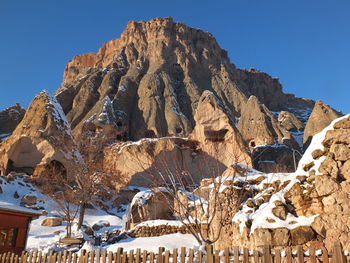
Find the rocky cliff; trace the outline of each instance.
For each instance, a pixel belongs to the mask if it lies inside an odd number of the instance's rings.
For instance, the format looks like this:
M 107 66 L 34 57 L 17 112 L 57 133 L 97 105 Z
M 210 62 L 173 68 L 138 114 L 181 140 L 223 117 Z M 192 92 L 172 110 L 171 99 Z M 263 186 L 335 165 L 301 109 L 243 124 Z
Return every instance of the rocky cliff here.
M 90 53 L 74 57 L 66 66 L 62 86 L 56 93 L 57 98 L 64 110 L 75 134 L 81 134 L 83 124 L 100 111 L 100 106 L 107 97 L 111 100 L 115 117 L 113 123 L 117 128 L 118 140 L 136 140 L 145 137 L 180 136 L 188 136 L 194 127 L 194 113 L 201 95 L 206 90 L 213 92 L 221 101 L 231 118 L 240 116 L 249 95 L 255 95 L 259 101 L 272 110 L 276 111 L 285 110 L 289 107 L 295 108 L 312 107 L 314 102 L 308 100 L 296 98 L 292 95 L 283 93 L 279 80 L 257 70 L 238 70 L 230 61 L 225 50 L 221 49 L 212 35 L 197 29 L 190 28 L 182 23 L 175 22 L 170 18 L 158 18 L 147 22 L 130 21 L 119 39 L 112 40 L 104 44 L 97 53 Z

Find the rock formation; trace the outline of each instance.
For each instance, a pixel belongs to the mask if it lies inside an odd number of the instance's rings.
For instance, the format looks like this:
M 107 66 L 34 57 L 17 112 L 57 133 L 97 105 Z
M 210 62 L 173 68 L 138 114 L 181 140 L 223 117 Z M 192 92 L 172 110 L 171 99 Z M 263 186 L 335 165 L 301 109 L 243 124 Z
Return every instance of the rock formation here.
M 260 145 L 275 144 L 279 142 L 283 142 L 284 139 L 294 140 L 290 134 L 280 125 L 266 106 L 258 101 L 257 97 L 251 96 L 244 107 L 240 118 L 237 126 L 244 139 L 249 145 L 251 147 L 259 146 Z
M 305 127 L 303 140 L 304 148 L 306 149 L 314 135 L 322 130 L 330 124 L 332 120 L 333 120 L 343 115 L 339 112 L 338 112 L 326 105 L 321 101 L 317 101 L 309 118 Z
M 212 35 L 197 29 L 190 28 L 183 24 L 173 22 L 171 18 L 158 18 L 147 22 L 129 22 L 126 29 L 119 39 L 115 39 L 105 43 L 97 53 L 90 53 L 74 57 L 66 66 L 62 86 L 56 93 L 56 97 L 61 104 L 75 133 L 85 125 L 81 124 L 99 111 L 99 107 L 94 107 L 108 96 L 112 102 L 114 113 L 117 117 L 116 124 L 122 132 L 118 139 L 123 140 L 137 140 L 144 137 L 181 136 L 188 136 L 194 127 L 194 113 L 201 95 L 206 90 L 210 90 L 219 98 L 230 117 L 239 116 L 248 96 L 254 94 L 267 106 L 274 110 L 281 110 L 288 106 L 296 108 L 312 107 L 313 102 L 284 94 L 278 80 L 256 70 L 239 70 L 230 62 L 226 52 L 220 48 Z
M 104 160 L 104 167 L 128 181 L 132 185 L 146 186 L 157 177 L 156 174 L 168 174 L 170 171 L 179 176 L 185 172 L 191 175 L 198 182 L 203 178 L 214 172 L 219 175 L 229 166 L 233 163 L 238 163 L 251 166 L 252 162 L 250 154 L 239 132 L 226 112 L 223 105 L 213 93 L 209 91 L 205 91 L 200 98 L 194 118 L 196 123 L 195 127 L 189 138 L 170 137 L 156 138 L 146 138 L 136 142 L 118 142 L 113 144 L 105 149 Z M 145 176 L 150 179 L 145 181 Z M 215 171 L 211 170 L 215 167 Z
M 288 131 L 300 131 L 304 129 L 304 126 L 302 122 L 292 113 L 288 111 L 281 111 L 278 116 L 278 122 Z
M 7 140 L 1 144 L 0 148 L 1 156 L 0 163 L 2 167 L 2 173 L 6 174 L 12 171 L 19 172 L 25 172 L 29 174 L 35 174 L 39 175 L 44 171 L 46 166 L 52 164 L 63 166 L 66 170 L 68 174 L 75 169 L 78 163 L 83 161 L 78 151 L 68 123 L 60 105 L 55 98 L 49 95 L 44 91 L 35 97 L 31 103 L 23 119 Z
M 0 111 L 0 141 L 6 138 L 11 135 L 11 134 L 18 124 L 23 118 L 25 113 L 25 110 L 18 104 L 15 105 L 4 110 Z

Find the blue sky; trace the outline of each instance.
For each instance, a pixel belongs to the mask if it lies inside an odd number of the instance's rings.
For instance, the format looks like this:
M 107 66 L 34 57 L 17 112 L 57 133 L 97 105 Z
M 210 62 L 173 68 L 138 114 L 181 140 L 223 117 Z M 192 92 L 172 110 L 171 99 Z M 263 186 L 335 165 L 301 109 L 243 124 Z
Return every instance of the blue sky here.
M 0 110 L 19 102 L 26 107 L 35 95 L 45 88 L 52 93 L 60 86 L 65 65 L 74 55 L 90 52 L 96 52 L 103 42 L 119 37 L 129 20 L 147 20 L 157 17 L 173 16 L 174 20 L 184 22 L 190 26 L 211 32 L 222 47 L 228 51 L 232 63 L 241 68 L 257 68 L 275 77 L 279 77 L 285 92 L 293 93 L 300 97 L 322 100 L 333 107 L 346 113 L 350 113 L 350 0 L 344 0 L 254 0 L 200 1 L 183 0 L 171 1 L 149 0 L 97 1 L 83 0 L 0 0 Z

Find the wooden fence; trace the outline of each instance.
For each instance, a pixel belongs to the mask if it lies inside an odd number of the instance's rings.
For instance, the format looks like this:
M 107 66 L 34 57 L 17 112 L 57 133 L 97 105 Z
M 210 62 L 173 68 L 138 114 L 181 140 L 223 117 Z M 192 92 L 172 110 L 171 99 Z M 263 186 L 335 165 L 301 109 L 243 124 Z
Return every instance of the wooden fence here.
M 317 251 L 312 247 L 306 252 L 299 245 L 294 252 L 290 247 L 283 251 L 277 249 L 271 250 L 270 246 L 265 246 L 260 250 L 249 251 L 247 248 L 240 249 L 236 246 L 232 250 L 227 248 L 222 251 L 214 250 L 212 246 L 207 246 L 205 251 L 196 251 L 192 249 L 181 248 L 170 251 L 160 247 L 157 253 L 147 251 L 139 249 L 126 252 L 122 248 L 118 248 L 116 253 L 98 250 L 94 251 L 86 251 L 82 250 L 82 253 L 74 253 L 66 251 L 57 253 L 51 252 L 47 254 L 38 251 L 23 253 L 19 256 L 9 252 L 0 255 L 0 263 L 80 263 L 176 263 L 229 263 L 231 262 L 238 263 L 316 263 L 320 262 L 327 263 L 350 263 L 350 255 L 344 255 L 340 242 L 336 242 L 332 253 L 329 253 L 324 246 L 321 251 Z

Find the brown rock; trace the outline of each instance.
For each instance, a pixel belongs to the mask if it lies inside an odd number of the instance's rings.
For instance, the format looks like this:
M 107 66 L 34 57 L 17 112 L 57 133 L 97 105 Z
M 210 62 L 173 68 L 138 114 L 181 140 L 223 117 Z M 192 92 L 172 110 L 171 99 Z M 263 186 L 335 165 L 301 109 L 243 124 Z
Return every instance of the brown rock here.
M 330 156 L 329 154 L 324 161 L 321 164 L 319 168 L 319 172 L 323 173 L 323 174 L 332 176 L 333 178 L 337 178 L 338 176 L 339 171 L 338 167 L 337 162 L 333 160 Z
M 345 179 L 348 181 L 350 181 L 350 160 L 347 160 L 340 169 L 340 175 Z
M 29 174 L 33 174 L 35 169 L 38 169 L 36 175 L 39 175 L 45 171 L 45 166 L 53 162 L 63 166 L 66 170 L 68 174 L 75 169 L 78 162 L 83 162 L 78 151 L 71 133 L 69 124 L 68 124 L 60 106 L 57 102 L 55 98 L 50 96 L 44 91 L 35 97 L 28 109 L 23 119 L 8 139 L 0 145 L 0 153 L 1 151 L 0 164 L 4 167 L 6 175 L 12 171 L 17 172 L 24 172 Z
M 306 125 L 304 132 L 304 136 L 303 141 L 304 145 L 304 149 L 306 149 L 310 142 L 312 137 L 326 127 L 335 119 L 341 116 L 342 114 L 334 110 L 327 105 L 323 104 L 323 102 L 321 101 L 317 101 L 309 118 Z
M 318 149 L 317 149 L 315 150 L 311 153 L 311 154 L 314 160 L 315 158 L 316 160 L 318 159 L 326 153 L 322 150 Z
M 285 220 L 287 216 L 287 211 L 285 207 L 281 205 L 279 206 L 277 206 L 272 209 L 272 212 L 274 215 L 282 220 Z
M 332 153 L 334 153 L 335 156 L 334 157 L 336 161 L 345 161 L 350 160 L 350 149 L 348 145 L 342 144 L 333 144 L 330 149 L 331 154 Z
M 294 131 L 303 130 L 304 128 L 304 126 L 300 120 L 292 113 L 288 111 L 281 111 L 278 116 L 278 121 L 286 130 L 290 131 Z
M 26 194 L 26 195 L 23 196 L 21 200 L 21 206 L 32 206 L 37 204 L 37 197 L 35 196 Z
M 324 196 L 329 195 L 335 192 L 339 189 L 339 185 L 335 180 L 328 176 L 325 175 L 315 176 L 315 187 L 317 192 L 319 196 Z
M 11 134 L 16 127 L 21 121 L 23 118 L 25 113 L 25 109 L 24 109 L 18 104 L 15 105 L 4 110 L 0 111 L 0 142 Z
M 334 129 L 350 129 L 350 117 L 348 117 L 344 119 L 343 120 L 338 122 L 334 124 Z
M 283 142 L 283 138 L 291 139 L 295 140 L 292 137 L 277 121 L 265 105 L 261 104 L 255 96 L 251 96 L 244 107 L 240 118 L 237 126 L 243 137 L 250 147 L 254 147 L 258 145 L 274 144 L 278 142 Z
M 291 245 L 302 245 L 312 240 L 313 240 L 314 236 L 315 236 L 314 232 L 311 227 L 307 226 L 301 226 L 290 230 L 291 236 Z
M 62 218 L 56 217 L 48 217 L 43 220 L 42 219 L 41 226 L 53 227 L 62 225 Z
M 169 206 L 169 202 L 171 202 L 171 196 L 167 192 L 163 192 L 161 188 L 156 188 L 152 190 L 143 191 L 137 194 L 133 199 L 131 207 L 131 215 L 130 219 L 131 227 L 141 222 L 150 220 L 163 219 L 174 219 L 174 216 Z
M 275 246 L 288 246 L 290 243 L 290 233 L 288 229 L 286 228 L 275 228 L 273 229 L 272 230 L 272 245 Z
M 267 245 L 272 245 L 272 234 L 270 229 L 257 228 L 259 229 L 255 229 L 254 233 L 253 231 L 254 242 L 256 247 Z

